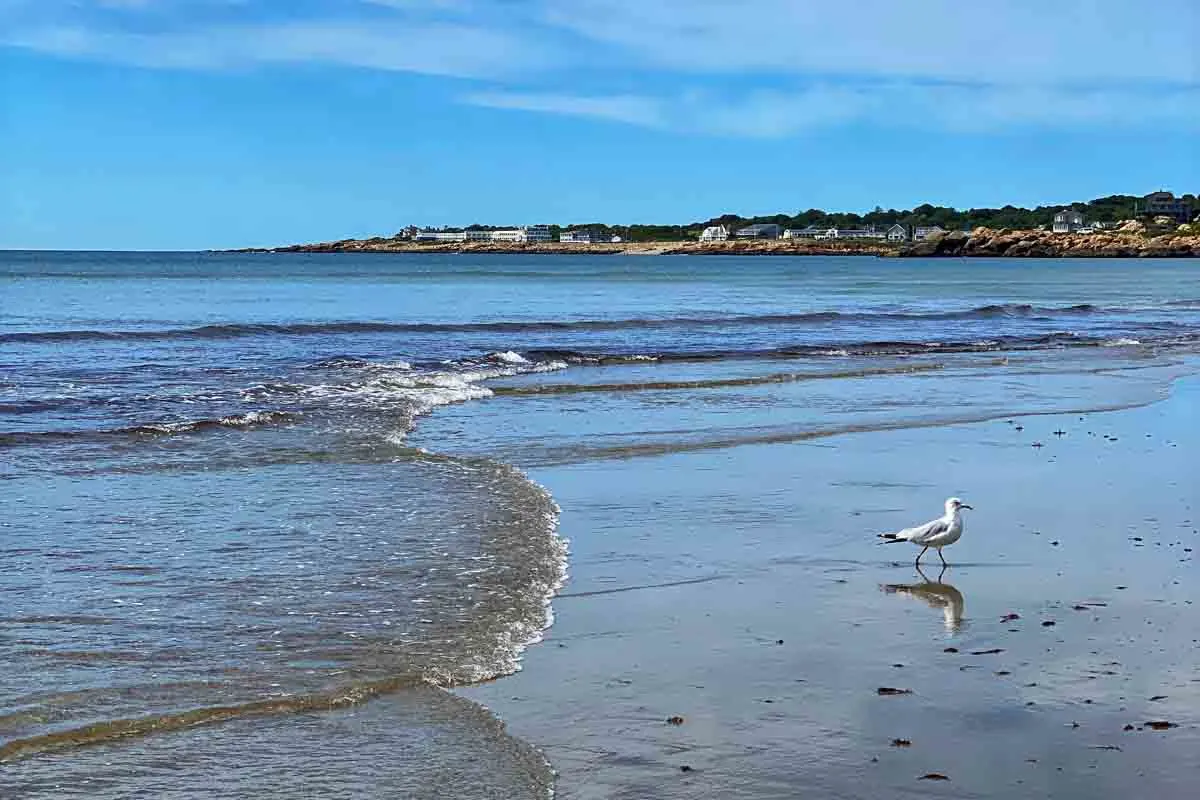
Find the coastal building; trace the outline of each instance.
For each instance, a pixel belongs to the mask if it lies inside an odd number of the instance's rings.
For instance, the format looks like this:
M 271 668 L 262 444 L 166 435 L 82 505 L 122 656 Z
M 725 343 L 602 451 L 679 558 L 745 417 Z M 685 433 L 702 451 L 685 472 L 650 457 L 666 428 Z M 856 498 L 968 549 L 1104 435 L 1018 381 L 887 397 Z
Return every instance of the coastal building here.
M 823 227 L 812 225 L 801 229 L 788 229 L 783 232 L 782 238 L 789 239 L 815 239 L 821 237 L 830 229 Z
M 872 225 L 871 227 L 858 229 L 844 228 L 832 228 L 828 230 L 823 238 L 850 239 L 881 239 L 886 238 L 887 234 L 883 231 L 877 231 Z
M 521 226 L 517 228 L 496 230 L 490 232 L 490 242 L 512 243 L 549 242 L 554 240 L 552 229 L 549 225 L 533 225 L 529 226 Z
M 1158 191 L 1145 196 L 1143 204 L 1142 213 L 1147 216 L 1164 216 L 1171 217 L 1173 221 L 1180 223 L 1187 223 L 1191 213 L 1190 204 L 1183 200 L 1174 196 L 1172 192 L 1164 191 Z
M 412 237 L 416 241 L 439 242 L 460 242 L 467 241 L 467 233 L 464 231 L 443 231 L 423 230 L 418 232 Z
M 737 230 L 736 234 L 736 238 L 750 239 L 776 239 L 780 238 L 781 232 L 781 226 L 777 224 L 754 224 Z
M 492 232 L 484 230 L 469 230 L 465 232 L 466 234 L 466 241 L 492 241 Z
M 936 225 L 931 226 L 918 226 L 914 229 L 913 236 L 913 241 L 924 241 L 932 237 L 946 234 L 946 230 Z
M 893 224 L 885 230 L 886 239 L 890 242 L 903 242 L 908 241 L 909 237 L 908 230 L 904 225 L 898 224 Z
M 565 243 L 576 243 L 591 244 L 611 241 L 610 237 L 599 231 L 583 229 L 577 230 L 564 231 L 560 234 L 559 241 Z
M 1083 215 L 1079 212 L 1072 209 L 1064 209 L 1054 215 L 1052 230 L 1056 233 L 1073 233 L 1084 227 L 1085 222 Z
M 726 226 L 722 225 L 706 227 L 700 235 L 700 241 L 704 242 L 719 241 L 726 241 L 729 237 L 730 231 Z

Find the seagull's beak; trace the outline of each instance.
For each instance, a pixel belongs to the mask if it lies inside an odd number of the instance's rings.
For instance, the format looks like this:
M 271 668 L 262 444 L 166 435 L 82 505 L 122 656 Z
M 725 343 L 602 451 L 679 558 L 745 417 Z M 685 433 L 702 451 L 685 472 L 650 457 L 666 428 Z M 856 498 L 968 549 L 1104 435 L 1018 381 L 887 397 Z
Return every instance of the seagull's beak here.
M 965 504 L 960 504 L 959 508 L 962 509 L 974 510 L 972 506 Z

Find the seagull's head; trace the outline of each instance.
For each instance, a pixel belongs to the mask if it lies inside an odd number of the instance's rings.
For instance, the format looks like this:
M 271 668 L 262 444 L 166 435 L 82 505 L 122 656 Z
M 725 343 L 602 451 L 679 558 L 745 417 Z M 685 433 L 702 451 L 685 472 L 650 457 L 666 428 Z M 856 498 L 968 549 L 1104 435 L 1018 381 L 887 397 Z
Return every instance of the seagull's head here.
M 963 509 L 973 510 L 972 506 L 963 503 L 961 499 L 956 497 L 951 497 L 945 501 L 945 507 L 947 514 L 953 514 Z

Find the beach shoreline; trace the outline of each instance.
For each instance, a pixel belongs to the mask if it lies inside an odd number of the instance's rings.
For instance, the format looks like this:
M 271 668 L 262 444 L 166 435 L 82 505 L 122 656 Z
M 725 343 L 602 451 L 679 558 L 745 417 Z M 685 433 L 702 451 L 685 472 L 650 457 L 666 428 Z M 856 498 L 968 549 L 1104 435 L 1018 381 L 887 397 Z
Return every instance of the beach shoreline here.
M 1186 377 L 1162 400 L 1120 411 L 1060 414 L 838 436 L 818 442 L 765 445 L 531 470 L 563 507 L 562 531 L 571 541 L 571 579 L 555 603 L 555 623 L 515 676 L 455 691 L 490 708 L 515 735 L 542 749 L 559 774 L 557 796 L 575 800 L 616 797 L 785 797 L 799 791 L 862 798 L 920 790 L 925 775 L 946 775 L 955 794 L 984 797 L 1189 797 L 1200 732 L 1195 641 L 1184 631 L 1198 587 L 1192 571 L 1200 495 L 1185 476 L 1187 458 L 1200 444 L 1195 407 L 1200 381 Z M 925 579 L 911 567 L 915 550 L 877 548 L 874 533 L 934 516 L 941 495 L 955 493 L 977 506 L 962 542 L 945 552 L 952 566 L 939 583 L 937 557 L 926 559 Z M 744 498 L 736 510 L 706 520 L 703 497 L 713 493 Z M 665 474 L 691 474 L 689 485 L 654 478 Z M 1147 722 L 1169 722 L 1172 728 L 1157 732 Z M 913 475 L 908 460 L 926 465 Z

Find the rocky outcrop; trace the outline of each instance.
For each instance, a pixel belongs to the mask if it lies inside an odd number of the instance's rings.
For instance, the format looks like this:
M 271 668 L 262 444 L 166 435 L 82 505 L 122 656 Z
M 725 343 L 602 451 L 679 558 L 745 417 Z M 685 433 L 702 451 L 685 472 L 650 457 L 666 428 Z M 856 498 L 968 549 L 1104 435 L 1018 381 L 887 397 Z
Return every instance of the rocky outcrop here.
M 248 249 L 235 252 L 280 253 L 335 253 L 358 252 L 394 253 L 399 252 L 436 253 L 576 254 L 677 255 L 864 255 L 889 256 L 897 254 L 897 248 L 884 242 L 868 242 L 848 240 L 810 240 L 806 239 L 752 240 L 743 239 L 718 242 L 654 242 L 613 244 L 543 243 L 444 242 L 436 243 L 414 242 L 407 240 L 378 238 L 297 245 L 268 249 Z
M 251 249 L 237 252 L 376 253 L 416 252 L 421 253 L 613 254 L 642 255 L 857 255 L 920 257 L 1021 257 L 1025 258 L 1200 257 L 1200 233 L 1192 227 L 1150 237 L 1141 223 L 1131 223 L 1117 230 L 1085 234 L 1058 234 L 1047 231 L 977 228 L 970 232 L 954 231 L 900 247 L 881 241 L 785 239 L 775 240 L 733 240 L 722 242 L 657 242 L 613 244 L 452 242 L 418 243 L 406 240 L 381 238 L 298 245 L 267 250 Z
M 1171 234 L 1149 237 L 1124 230 L 1086 234 L 1061 234 L 1043 231 L 977 228 L 971 232 L 953 232 L 903 248 L 899 255 L 909 257 L 1012 257 L 1033 258 L 1178 257 L 1200 257 L 1200 234 Z

